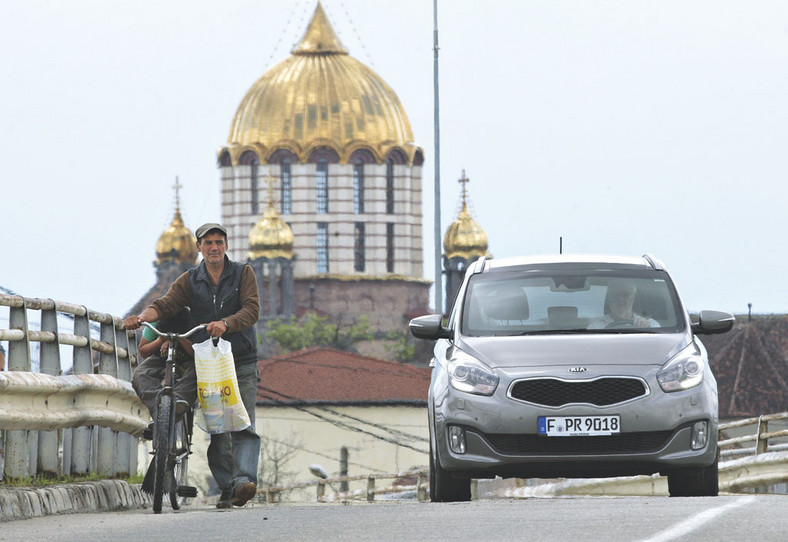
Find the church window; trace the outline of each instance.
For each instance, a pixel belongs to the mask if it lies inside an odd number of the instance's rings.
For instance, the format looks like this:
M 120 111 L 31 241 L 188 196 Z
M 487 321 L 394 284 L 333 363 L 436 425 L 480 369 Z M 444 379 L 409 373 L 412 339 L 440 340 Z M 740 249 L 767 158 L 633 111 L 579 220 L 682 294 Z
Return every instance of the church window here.
M 365 272 L 365 224 L 362 222 L 356 222 L 354 230 L 354 270 L 358 272 Z
M 317 229 L 316 243 L 317 255 L 317 273 L 328 273 L 329 269 L 328 258 L 328 223 L 324 222 L 317 222 Z
M 361 159 L 357 159 L 353 166 L 353 195 L 354 215 L 362 214 L 365 212 L 364 205 L 364 163 Z
M 280 168 L 280 181 L 281 193 L 280 197 L 282 214 L 292 214 L 292 188 L 291 165 L 291 161 L 288 157 L 281 161 Z
M 317 161 L 316 182 L 316 187 L 317 191 L 316 196 L 317 214 L 324 214 L 328 213 L 328 161 L 322 158 Z
M 394 162 L 390 157 L 386 162 L 386 214 L 394 214 Z
M 394 223 L 386 223 L 386 271 L 390 273 L 394 273 Z
M 251 190 L 251 215 L 256 216 L 259 212 L 258 174 L 259 170 L 259 160 L 255 157 L 250 164 Z

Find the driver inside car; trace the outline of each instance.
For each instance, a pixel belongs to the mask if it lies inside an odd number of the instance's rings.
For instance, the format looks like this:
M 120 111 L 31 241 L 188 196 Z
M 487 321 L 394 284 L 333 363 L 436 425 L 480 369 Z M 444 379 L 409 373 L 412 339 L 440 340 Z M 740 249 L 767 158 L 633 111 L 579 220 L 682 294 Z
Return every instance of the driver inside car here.
M 603 329 L 609 327 L 627 327 L 644 328 L 659 327 L 660 325 L 656 320 L 636 314 L 633 309 L 637 291 L 636 285 L 629 281 L 623 280 L 612 280 L 608 286 L 605 301 L 604 316 L 594 320 L 589 324 L 588 329 Z

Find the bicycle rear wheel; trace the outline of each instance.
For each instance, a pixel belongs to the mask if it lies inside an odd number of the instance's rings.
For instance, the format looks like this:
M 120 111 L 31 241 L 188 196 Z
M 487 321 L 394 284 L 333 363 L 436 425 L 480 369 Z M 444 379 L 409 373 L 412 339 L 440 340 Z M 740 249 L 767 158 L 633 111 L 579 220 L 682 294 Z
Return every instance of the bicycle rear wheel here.
M 156 416 L 155 441 L 155 452 L 154 456 L 155 468 L 154 490 L 153 497 L 153 510 L 156 514 L 161 513 L 162 507 L 163 496 L 166 486 L 167 465 L 169 454 L 169 439 L 172 401 L 172 397 L 163 393 L 160 397 Z
M 174 510 L 179 510 L 188 498 L 177 495 L 179 487 L 188 485 L 189 440 L 187 426 L 188 414 L 183 416 L 180 420 L 176 422 L 175 431 L 175 442 L 174 444 L 175 456 L 173 460 L 173 475 L 174 481 L 173 486 L 170 490 L 169 495 L 171 505 Z

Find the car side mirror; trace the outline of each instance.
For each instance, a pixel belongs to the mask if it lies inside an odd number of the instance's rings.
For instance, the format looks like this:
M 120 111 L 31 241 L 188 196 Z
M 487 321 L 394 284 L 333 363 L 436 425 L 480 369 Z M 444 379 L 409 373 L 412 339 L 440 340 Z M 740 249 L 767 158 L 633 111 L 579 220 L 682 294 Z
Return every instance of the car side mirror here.
M 730 313 L 721 311 L 709 310 L 701 310 L 698 317 L 698 322 L 692 324 L 692 331 L 696 334 L 715 334 L 724 333 L 730 330 L 735 322 L 735 317 Z
M 442 326 L 443 315 L 439 314 L 431 314 L 412 319 L 409 323 L 409 330 L 413 336 L 421 339 L 434 340 L 445 338 L 452 338 L 452 331 Z

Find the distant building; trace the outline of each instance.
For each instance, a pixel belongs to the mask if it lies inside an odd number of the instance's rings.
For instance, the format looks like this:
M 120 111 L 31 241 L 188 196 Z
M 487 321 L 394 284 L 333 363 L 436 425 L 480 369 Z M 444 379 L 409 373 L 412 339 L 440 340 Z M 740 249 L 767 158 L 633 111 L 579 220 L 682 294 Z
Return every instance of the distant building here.
M 730 332 L 718 335 L 700 336 L 707 349 L 712 369 L 718 382 L 719 414 L 721 418 L 749 417 L 788 411 L 788 335 L 788 316 L 754 316 L 750 322 L 746 316 L 738 316 L 736 324 Z
M 487 234 L 471 215 L 468 206 L 467 184 L 469 181 L 463 169 L 462 176 L 458 182 L 461 184 L 461 208 L 457 217 L 448 228 L 444 237 L 443 270 L 445 277 L 445 292 L 446 314 L 450 313 L 469 264 L 482 256 L 491 257 L 487 250 L 488 246 Z
M 423 150 L 415 144 L 408 117 L 395 92 L 376 73 L 347 53 L 319 2 L 303 36 L 288 58 L 268 70 L 248 91 L 233 118 L 227 142 L 217 152 L 221 175 L 222 223 L 228 228 L 230 258 L 241 262 L 250 257 L 250 242 L 260 238 L 255 226 L 275 216 L 293 234 L 288 247 L 262 247 L 257 253 L 260 289 L 263 298 L 261 319 L 313 310 L 330 316 L 335 323 L 349 326 L 364 314 L 381 336 L 392 330 L 405 331 L 409 317 L 427 313 L 430 281 L 423 278 L 422 183 Z
M 184 272 L 198 264 L 198 253 L 196 245 L 196 239 L 190 228 L 186 227 L 180 213 L 179 190 L 182 186 L 176 181 L 175 190 L 175 212 L 171 223 L 160 236 L 156 244 L 156 258 L 153 263 L 156 273 L 156 282 L 126 314 L 139 314 L 155 300 L 165 294 L 174 280 Z
M 348 475 L 404 472 L 429 465 L 429 438 L 426 409 L 431 370 L 327 348 L 320 346 L 258 361 L 259 378 L 255 427 L 263 439 L 260 488 L 275 481 L 279 485 L 312 479 L 308 466 L 319 463 L 331 476 L 339 476 L 342 447 L 347 448 Z M 202 493 L 210 493 L 210 478 L 204 458 L 209 436 L 197 429 L 195 435 L 195 452 L 190 459 L 190 479 L 196 481 Z M 273 456 L 288 457 L 277 466 Z M 303 497 L 314 500 L 314 488 Z

